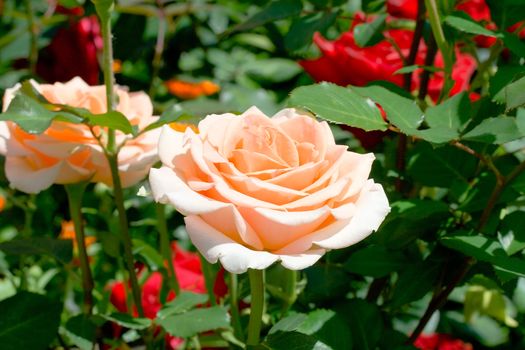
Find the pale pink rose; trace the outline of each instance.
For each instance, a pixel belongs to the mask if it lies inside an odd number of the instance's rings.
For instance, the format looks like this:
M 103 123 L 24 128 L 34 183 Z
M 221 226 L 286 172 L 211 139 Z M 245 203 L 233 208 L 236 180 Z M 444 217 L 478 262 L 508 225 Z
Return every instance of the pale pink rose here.
M 55 184 L 69 184 L 90 179 L 93 182 L 101 182 L 111 186 L 112 180 L 108 162 L 102 149 L 86 125 L 55 121 L 44 133 L 36 135 L 27 133 L 13 122 L 1 121 L 0 126 L 0 153 L 6 156 L 5 173 L 12 187 L 28 193 L 37 193 Z M 158 159 L 156 149 L 160 131 L 154 130 L 132 139 L 117 130 L 116 135 L 117 144 L 125 143 L 119 154 L 119 171 L 123 186 L 127 188 L 144 178 L 152 164 Z M 89 86 L 82 79 L 77 77 L 68 82 L 42 85 L 32 81 L 33 87 L 50 102 L 84 108 L 95 114 L 106 113 L 105 86 Z M 116 109 L 127 117 L 131 123 L 141 129 L 159 118 L 152 116 L 153 110 L 149 97 L 143 92 L 128 93 L 123 87 L 117 87 L 118 105 Z M 4 96 L 3 105 L 4 112 L 19 88 L 19 84 L 13 88 L 7 90 Z M 100 128 L 96 128 L 96 133 L 104 133 Z
M 198 124 L 199 134 L 195 134 L 189 127 L 183 134 L 164 126 L 159 141 L 159 155 L 163 165 L 160 169 L 151 169 L 149 178 L 155 201 L 170 203 L 185 216 L 186 228 L 193 243 L 209 262 L 214 263 L 220 260 L 225 269 L 234 273 L 241 273 L 249 269 L 263 269 L 280 260 L 285 268 L 297 270 L 313 265 L 327 250 L 347 247 L 360 241 L 376 230 L 389 211 L 389 205 L 382 186 L 368 178 L 374 158 L 373 154 L 360 154 L 348 151 L 346 146 L 336 145 L 328 124 L 298 113 L 293 109 L 285 109 L 270 118 L 253 106 L 240 116 L 231 114 L 209 115 Z

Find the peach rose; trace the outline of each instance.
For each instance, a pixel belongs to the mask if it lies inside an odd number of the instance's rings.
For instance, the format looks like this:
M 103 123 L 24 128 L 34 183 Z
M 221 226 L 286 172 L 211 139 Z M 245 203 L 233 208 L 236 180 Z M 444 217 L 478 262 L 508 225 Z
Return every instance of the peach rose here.
M 108 185 L 112 184 L 111 174 L 107 160 L 102 149 L 88 127 L 82 124 L 54 121 L 46 131 L 37 135 L 27 133 L 13 122 L 1 121 L 0 126 L 0 153 L 6 156 L 5 169 L 6 175 L 12 187 L 28 193 L 38 193 L 54 184 L 68 184 L 91 179 L 92 182 L 102 182 Z M 153 130 L 133 139 L 118 131 L 116 133 L 116 144 L 125 143 L 119 154 L 119 170 L 123 186 L 128 187 L 136 183 L 144 177 L 153 163 L 157 160 L 156 147 L 160 131 Z M 84 108 L 95 114 L 106 113 L 105 86 L 89 86 L 80 78 L 76 77 L 69 82 L 41 85 L 33 81 L 31 83 L 49 102 Z M 152 116 L 153 109 L 149 97 L 143 92 L 128 93 L 123 87 L 117 87 L 118 105 L 116 109 L 127 117 L 131 123 L 142 129 L 159 118 Z M 21 86 L 19 85 L 7 90 L 4 96 L 3 105 L 4 112 Z M 101 132 L 100 128 L 96 128 L 95 132 Z
M 287 268 L 297 270 L 313 265 L 327 250 L 346 247 L 361 241 L 379 226 L 389 211 L 389 205 L 382 186 L 368 178 L 374 158 L 373 154 L 359 154 L 347 151 L 347 146 L 336 145 L 331 130 L 326 122 L 319 122 L 309 116 L 300 114 L 293 109 L 284 109 L 271 119 L 253 106 L 240 116 L 231 114 L 209 115 L 198 124 L 199 135 L 189 128 L 182 134 L 164 125 L 159 142 L 159 155 L 163 165 L 160 169 L 150 169 L 151 188 L 156 201 L 171 204 L 184 215 L 187 231 L 193 243 L 209 262 L 214 263 L 220 260 L 225 269 L 233 273 L 241 273 L 249 269 L 264 269 L 278 260 Z

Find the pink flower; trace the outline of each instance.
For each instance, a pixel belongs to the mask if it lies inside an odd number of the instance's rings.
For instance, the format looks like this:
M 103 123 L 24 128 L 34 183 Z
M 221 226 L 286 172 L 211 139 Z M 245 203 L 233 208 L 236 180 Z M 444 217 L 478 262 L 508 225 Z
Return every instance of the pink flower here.
M 262 270 L 278 260 L 288 269 L 303 269 L 313 264 L 329 249 L 343 248 L 359 242 L 376 230 L 389 211 L 388 201 L 381 186 L 368 178 L 374 157 L 372 153 L 363 155 L 347 151 L 347 147 L 336 145 L 328 124 L 298 113 L 293 109 L 284 109 L 271 119 L 253 106 L 239 116 L 231 114 L 209 115 L 199 123 L 199 135 L 188 128 L 183 134 L 168 127 L 163 128 L 159 143 L 159 156 L 164 166 L 150 171 L 150 184 L 156 201 L 171 204 L 184 215 L 188 233 L 195 246 L 212 264 L 219 260 L 225 269 L 234 273 L 243 273 L 249 268 Z
M 27 193 L 37 193 L 55 184 L 66 184 L 89 180 L 93 182 L 103 182 L 111 187 L 112 183 L 111 173 L 105 154 L 87 126 L 59 121 L 54 121 L 46 131 L 38 135 L 27 133 L 13 122 L 0 122 L 0 154 L 6 155 L 5 172 L 11 186 Z M 133 139 L 120 132 L 116 133 L 117 144 L 125 143 L 119 154 L 119 171 L 123 186 L 128 188 L 144 178 L 152 164 L 157 160 L 156 149 L 159 131 L 153 130 Z M 32 83 L 33 87 L 43 95 L 49 102 L 84 108 L 95 114 L 106 113 L 105 86 L 90 86 L 78 77 L 66 83 L 58 83 L 51 85 Z M 158 119 L 152 115 L 153 109 L 149 96 L 142 92 L 129 93 L 123 87 L 117 87 L 119 103 L 116 109 L 127 117 L 131 124 L 136 126 L 140 130 Z M 4 96 L 4 112 L 10 104 L 20 86 L 7 90 Z M 98 128 L 95 132 L 101 133 L 102 129 Z

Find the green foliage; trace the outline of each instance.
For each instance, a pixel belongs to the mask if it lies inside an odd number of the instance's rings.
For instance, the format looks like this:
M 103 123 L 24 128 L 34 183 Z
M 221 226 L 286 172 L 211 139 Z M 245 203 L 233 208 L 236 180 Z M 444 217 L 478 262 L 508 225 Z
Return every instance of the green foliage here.
M 16 239 L 0 243 L 0 251 L 10 255 L 22 255 L 26 254 L 37 255 L 48 255 L 54 258 L 61 263 L 66 264 L 72 260 L 73 254 L 73 244 L 71 239 L 55 239 L 40 237 L 28 238 Z
M 125 327 L 130 329 L 141 330 L 145 329 L 151 326 L 152 323 L 150 319 L 146 318 L 137 318 L 125 313 L 113 313 L 106 315 L 101 315 L 101 317 L 108 321 L 114 322 L 116 324 L 120 326 Z
M 225 307 L 215 306 L 204 309 L 194 309 L 181 313 L 179 312 L 170 314 L 164 318 L 158 320 L 158 324 L 166 330 L 170 334 L 174 336 L 186 338 L 191 337 L 199 333 L 219 329 L 230 327 L 230 317 Z
M 82 350 L 89 350 L 93 348 L 93 344 L 96 338 L 96 326 L 90 318 L 85 315 L 81 314 L 76 316 L 71 317 L 66 323 L 64 328 L 64 332 L 68 338 L 70 338 L 72 342 Z
M 372 103 L 351 90 L 340 87 L 333 84 L 321 83 L 321 84 L 302 87 L 298 88 L 291 92 L 289 102 L 291 106 L 307 109 L 322 118 L 335 123 L 340 123 L 355 126 L 367 131 L 376 130 L 386 130 L 386 124 L 383 120 L 378 110 Z
M 46 296 L 25 292 L 19 292 L 14 296 L 0 301 L 0 309 L 2 316 L 0 319 L 0 340 L 2 344 L 2 348 L 8 350 L 31 349 L 45 349 L 55 337 L 58 330 L 62 308 L 61 303 L 51 300 Z
M 381 14 L 375 18 L 372 22 L 368 23 L 364 23 L 356 25 L 353 31 L 354 36 L 356 44 L 362 47 L 370 46 L 376 44 L 383 39 L 383 31 L 385 26 L 386 14 Z

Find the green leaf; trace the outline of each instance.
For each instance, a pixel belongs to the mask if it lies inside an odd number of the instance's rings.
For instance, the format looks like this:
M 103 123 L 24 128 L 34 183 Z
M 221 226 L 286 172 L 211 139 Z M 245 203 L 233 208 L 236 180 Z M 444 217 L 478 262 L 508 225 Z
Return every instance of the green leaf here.
M 175 299 L 164 305 L 164 306 L 157 314 L 157 318 L 163 319 L 171 315 L 176 314 L 182 313 L 191 309 L 198 305 L 206 303 L 208 300 L 208 294 L 201 294 L 190 292 L 184 291 L 177 295 Z
M 397 308 L 409 303 L 420 299 L 432 290 L 435 281 L 438 277 L 440 264 L 428 259 L 422 263 L 413 265 L 400 272 L 392 298 L 391 303 L 392 308 Z
M 502 322 L 509 327 L 515 327 L 519 324 L 513 318 L 508 315 L 506 308 L 506 303 L 504 297 L 500 291 L 496 289 L 490 289 L 480 285 L 471 285 L 465 294 L 464 311 L 466 322 L 471 322 L 474 315 L 488 315 Z
M 129 120 L 121 112 L 115 111 L 101 114 L 87 114 L 87 120 L 89 124 L 95 126 L 106 127 L 112 130 L 118 130 L 126 134 L 133 134 L 133 128 Z
M 373 245 L 360 250 L 352 254 L 345 264 L 345 269 L 350 272 L 373 277 L 383 277 L 394 271 L 402 269 L 410 264 L 410 261 L 400 252 L 389 251 L 385 247 L 377 245 Z
M 431 72 L 436 72 L 443 71 L 443 68 L 436 67 L 432 66 L 412 65 L 408 66 L 405 66 L 394 72 L 394 74 L 404 74 L 413 72 L 419 69 L 422 69 Z
M 306 350 L 323 349 L 318 347 L 320 345 L 317 339 L 311 336 L 300 333 L 295 331 L 289 332 L 284 332 L 280 331 L 275 333 L 269 334 L 265 341 L 262 344 L 262 349 L 283 350 Z
M 466 92 L 462 92 L 453 96 L 442 103 L 428 108 L 425 112 L 425 120 L 429 125 L 431 127 L 445 126 L 454 130 L 459 131 L 463 128 L 470 118 L 470 112 L 471 103 Z
M 518 35 L 512 33 L 504 32 L 503 35 L 503 41 L 505 45 L 511 52 L 519 57 L 525 57 L 525 43 L 522 42 L 518 36 Z
M 485 119 L 478 125 L 462 136 L 462 139 L 476 141 L 486 143 L 492 143 L 501 144 L 515 140 L 521 137 L 516 121 L 516 117 L 500 116 L 498 117 Z
M 301 68 L 295 61 L 282 58 L 269 58 L 269 59 L 254 61 L 249 63 L 244 66 L 245 71 L 248 76 L 256 80 L 271 83 L 281 83 L 289 80 L 298 74 L 303 70 Z
M 272 334 L 278 332 L 291 332 L 296 330 L 309 318 L 304 314 L 298 313 L 286 317 L 280 320 L 269 330 L 268 334 Z
M 182 314 L 171 315 L 158 321 L 158 324 L 164 328 L 171 335 L 178 337 L 186 338 L 191 337 L 199 333 L 213 330 L 221 328 L 228 328 L 230 323 L 230 318 L 226 308 L 218 306 L 214 306 L 206 309 L 197 309 L 191 310 Z
M 307 317 L 299 327 L 295 329 L 300 332 L 306 334 L 311 335 L 321 330 L 326 324 L 330 320 L 335 317 L 336 313 L 332 310 L 320 309 L 316 309 L 308 314 Z
M 444 21 L 449 25 L 454 28 L 467 33 L 487 36 L 494 37 L 501 37 L 501 35 L 493 32 L 485 28 L 479 24 L 472 20 L 452 15 L 450 15 L 445 17 Z
M 459 181 L 463 183 L 468 183 L 470 177 L 474 174 L 477 164 L 477 159 L 463 151 L 448 145 L 433 149 L 428 143 L 419 143 L 414 148 L 408 162 L 407 167 L 408 172 L 411 178 L 423 185 L 430 186 L 444 187 L 445 188 L 449 187 L 455 182 Z
M 337 314 L 343 316 L 350 328 L 353 341 L 353 348 L 360 350 L 371 350 L 375 349 L 383 331 L 384 326 L 379 307 L 360 299 L 353 299 L 336 309 Z
M 493 99 L 494 101 L 498 102 L 502 101 L 505 102 L 507 111 L 520 107 L 525 105 L 525 77 L 523 77 L 507 85 L 496 94 Z
M 140 330 L 145 329 L 151 326 L 152 322 L 149 318 L 142 318 L 134 317 L 128 314 L 124 313 L 113 313 L 109 315 L 102 315 L 100 316 L 109 321 L 113 322 L 121 326 L 131 329 Z
M 523 137 L 525 137 L 525 108 L 520 108 L 517 110 L 516 121 L 516 122 L 518 130 Z
M 420 131 L 416 134 L 429 142 L 442 143 L 458 138 L 461 131 L 470 118 L 470 114 L 471 104 L 466 93 L 461 93 L 454 96 L 440 104 L 428 108 L 425 112 L 425 121 L 428 125 L 430 129 Z
M 65 264 L 70 262 L 72 259 L 73 245 L 72 240 L 66 239 L 65 240 L 40 237 L 34 237 L 32 238 L 16 239 L 0 243 L 0 250 L 5 252 L 6 254 L 19 255 L 38 255 L 42 254 L 51 256 L 60 262 Z
M 353 33 L 355 41 L 358 46 L 363 47 L 374 45 L 383 39 L 382 33 L 385 27 L 386 14 L 379 14 L 372 22 L 366 23 L 362 23 L 355 26 L 353 30 Z
M 370 86 L 368 87 L 352 87 L 352 89 L 362 96 L 367 97 L 380 105 L 386 113 L 387 119 L 404 133 L 410 135 L 417 133 L 417 129 L 423 119 L 423 113 L 414 100 L 403 97 L 381 86 Z
M 186 113 L 180 104 L 174 104 L 165 110 L 157 121 L 147 126 L 143 131 L 149 131 L 170 123 L 175 122 L 179 119 Z
M 270 2 L 264 9 L 252 16 L 244 22 L 234 27 L 230 32 L 246 31 L 267 23 L 298 15 L 302 9 L 302 3 L 298 0 L 281 0 Z
M 162 269 L 164 266 L 164 261 L 158 250 L 154 248 L 150 245 L 142 240 L 136 239 L 132 239 L 133 247 L 133 254 L 138 255 L 143 258 L 146 263 L 152 270 L 156 271 Z
M 315 32 L 324 32 L 333 24 L 337 17 L 340 11 L 324 11 L 319 13 L 310 14 L 293 20 L 289 30 L 284 39 L 284 44 L 287 50 L 292 51 L 298 51 L 311 43 Z
M 335 123 L 340 123 L 360 128 L 366 131 L 377 130 L 386 130 L 387 125 L 382 118 L 379 110 L 372 101 L 364 98 L 350 89 L 345 88 L 329 83 L 321 83 L 313 85 L 300 87 L 292 91 L 289 101 L 290 105 L 310 110 L 319 117 Z
M 93 349 L 93 344 L 95 340 L 96 332 L 96 326 L 90 319 L 87 315 L 82 314 L 75 316 L 71 317 L 67 322 L 64 328 L 64 330 L 69 339 L 79 348 L 82 350 L 89 350 Z
M 507 256 L 503 248 L 499 242 L 490 238 L 482 236 L 453 236 L 449 237 L 445 237 L 440 240 L 441 243 L 449 248 L 459 251 L 467 256 L 471 256 L 479 260 L 491 263 L 501 271 L 520 277 L 525 277 L 525 261 L 521 259 Z
M 323 343 L 317 346 L 325 345 L 329 347 L 329 349 L 342 349 L 349 350 L 353 349 L 353 340 L 351 330 L 349 326 L 345 321 L 345 317 L 340 314 L 332 312 L 328 310 L 317 310 L 312 312 L 308 316 L 308 321 L 298 329 L 299 333 L 309 322 L 315 322 L 315 324 L 321 326 L 315 332 L 310 335 L 314 336 L 317 339 Z M 304 332 L 302 333 L 309 334 Z
M 509 256 L 517 253 L 525 249 L 525 213 L 522 211 L 516 211 L 512 213 L 505 216 L 501 224 L 501 227 L 498 233 L 499 240 L 506 252 Z
M 18 91 L 15 96 L 4 113 L 0 114 L 0 120 L 7 121 L 12 121 L 14 122 L 27 132 L 33 134 L 39 134 L 45 131 L 50 126 L 52 121 L 57 115 L 53 112 L 48 110 L 36 100 Z
M 49 345 L 55 337 L 58 330 L 62 308 L 62 303 L 51 300 L 45 296 L 26 292 L 19 292 L 19 293 L 7 299 L 0 301 L 0 342 L 3 350 L 40 349 L 47 349 Z

